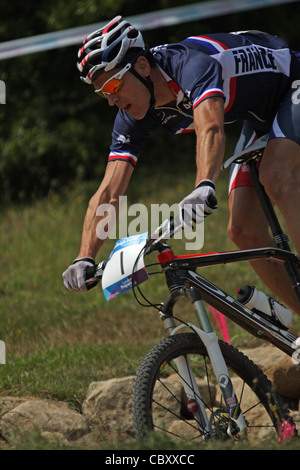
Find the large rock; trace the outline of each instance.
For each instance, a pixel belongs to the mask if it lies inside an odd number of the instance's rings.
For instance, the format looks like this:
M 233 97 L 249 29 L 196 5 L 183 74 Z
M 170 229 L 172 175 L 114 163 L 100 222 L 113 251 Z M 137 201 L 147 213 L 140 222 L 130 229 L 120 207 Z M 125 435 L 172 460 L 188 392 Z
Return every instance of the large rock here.
M 132 407 L 132 393 L 135 376 L 116 378 L 100 382 L 94 382 L 90 384 L 86 397 L 82 405 L 82 414 L 69 408 L 66 404 L 35 399 L 7 397 L 0 397 L 1 418 L 0 423 L 0 435 L 9 441 L 13 436 L 22 437 L 33 431 L 37 431 L 44 436 L 55 440 L 60 436 L 65 442 L 74 441 L 81 438 L 81 442 L 85 442 L 88 449 L 92 445 L 96 445 L 101 440 L 123 439 L 133 436 Z M 289 397 L 298 403 L 300 396 L 300 367 L 294 364 L 291 358 L 270 345 L 263 345 L 256 348 L 244 350 L 244 354 L 258 364 L 284 397 Z M 175 413 L 180 414 L 185 407 L 182 386 L 178 381 L 178 377 L 174 375 L 165 380 L 173 390 L 179 400 L 173 404 Z M 165 391 L 164 387 L 157 386 L 157 391 L 160 401 L 165 402 L 171 407 L 169 395 L 164 395 Z M 173 430 L 182 428 L 182 420 L 174 420 L 168 424 Z M 219 392 L 214 388 L 213 398 L 217 404 L 219 397 Z M 199 386 L 204 397 L 207 391 L 200 381 Z M 154 412 L 161 412 L 154 407 Z M 300 419 L 297 414 L 296 420 Z M 297 406 L 293 409 L 297 411 Z
M 245 350 L 243 352 L 259 366 L 271 381 L 276 389 L 283 397 L 296 399 L 300 399 L 300 368 L 299 364 L 295 364 L 292 358 L 275 347 L 268 345 L 264 345 L 259 347 Z
M 241 349 L 242 352 L 265 372 L 271 367 L 275 366 L 283 358 L 288 356 L 283 352 L 275 347 L 268 344 L 263 344 L 257 347 L 251 348 Z
M 300 370 L 299 365 L 293 363 L 290 357 L 286 356 L 273 366 L 269 368 L 266 372 L 268 376 L 272 382 L 277 391 L 284 397 L 293 398 L 299 399 L 300 395 Z
M 132 393 L 135 376 L 121 378 L 115 378 L 105 381 L 91 383 L 88 390 L 86 398 L 83 403 L 82 408 L 83 415 L 92 423 L 94 427 L 110 436 L 116 435 L 120 437 L 121 435 L 126 436 L 133 436 L 132 409 Z
M 42 433 L 45 432 L 59 433 L 69 440 L 75 440 L 89 432 L 90 428 L 88 420 L 79 413 L 69 408 L 67 405 L 62 403 L 58 404 L 44 400 L 28 400 L 5 413 L 2 417 L 0 423 L 0 432 L 3 437 L 8 440 L 12 437 L 20 437 L 25 436 L 29 432 L 38 431 Z

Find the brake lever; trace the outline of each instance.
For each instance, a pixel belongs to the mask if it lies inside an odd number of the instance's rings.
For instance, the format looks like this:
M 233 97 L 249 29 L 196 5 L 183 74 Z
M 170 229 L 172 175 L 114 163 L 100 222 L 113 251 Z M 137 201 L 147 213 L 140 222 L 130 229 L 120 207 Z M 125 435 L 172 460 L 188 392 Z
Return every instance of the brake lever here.
M 106 264 L 107 264 L 107 260 L 105 260 L 94 266 L 90 266 L 86 269 L 85 276 L 86 280 L 85 285 L 86 283 L 87 290 L 89 290 L 96 286 L 102 278 Z
M 144 255 L 148 255 L 153 251 L 158 250 L 160 245 L 164 245 L 165 241 L 173 237 L 174 234 L 178 227 L 176 226 L 177 220 L 172 217 L 170 217 L 163 222 L 149 237 L 144 249 Z

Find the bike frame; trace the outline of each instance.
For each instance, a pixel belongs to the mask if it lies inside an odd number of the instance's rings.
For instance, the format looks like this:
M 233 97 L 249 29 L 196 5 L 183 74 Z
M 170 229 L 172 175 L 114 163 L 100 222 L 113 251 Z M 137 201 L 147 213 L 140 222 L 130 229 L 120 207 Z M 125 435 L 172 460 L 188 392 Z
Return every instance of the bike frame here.
M 271 342 L 275 346 L 291 356 L 295 353 L 297 337 L 285 330 L 283 326 L 278 326 L 254 311 L 249 309 L 222 290 L 195 272 L 195 268 L 238 262 L 262 259 L 271 259 L 284 265 L 289 276 L 291 284 L 300 303 L 300 257 L 291 252 L 288 240 L 281 227 L 271 202 L 259 180 L 256 162 L 261 156 L 264 149 L 256 149 L 248 154 L 238 156 L 235 161 L 246 163 L 248 167 L 254 186 L 270 227 L 276 247 L 270 247 L 247 250 L 239 250 L 227 252 L 175 256 L 173 252 L 168 245 L 161 245 L 158 259 L 166 273 L 170 291 L 174 290 L 176 285 L 187 285 L 191 287 L 198 288 L 201 299 L 222 312 L 227 317 L 256 337 Z M 167 304 L 168 313 L 174 301 L 171 297 Z M 171 271 L 176 279 L 173 284 Z
M 253 335 L 272 344 L 292 357 L 296 352 L 296 336 L 262 317 L 256 312 L 249 309 L 214 284 L 195 272 L 196 268 L 256 259 L 273 259 L 283 262 L 291 261 L 295 263 L 299 261 L 298 257 L 290 252 L 274 248 L 207 254 L 202 254 L 175 256 L 170 247 L 165 243 L 158 255 L 158 260 L 164 271 L 170 292 L 170 296 L 166 303 L 161 306 L 160 315 L 169 334 L 173 335 L 182 327 L 187 326 L 199 336 L 205 346 L 231 418 L 231 425 L 228 429 L 228 434 L 232 436 L 237 432 L 245 431 L 247 426 L 239 405 L 223 356 L 220 349 L 217 335 L 213 330 L 204 306 L 203 301 L 214 307 L 234 322 Z M 187 360 L 182 359 L 177 365 L 187 397 L 196 400 L 198 407 L 196 421 L 203 432 L 210 434 L 211 431 L 199 391 L 189 367 Z M 173 314 L 173 307 L 181 296 L 186 297 L 193 305 L 200 328 L 190 323 L 176 326 Z
M 198 300 L 203 300 L 220 311 L 226 316 L 254 336 L 272 343 L 277 347 L 289 355 L 292 356 L 296 349 L 295 342 L 297 337 L 291 333 L 264 318 L 254 311 L 249 309 L 228 294 L 194 271 L 196 268 L 236 262 L 240 262 L 248 260 L 271 259 L 282 262 L 286 262 L 291 261 L 298 264 L 299 260 L 297 256 L 290 252 L 274 248 L 268 248 L 228 252 L 208 254 L 202 254 L 175 256 L 173 252 L 169 247 L 165 247 L 165 250 L 158 255 L 158 259 L 164 269 L 171 295 L 164 308 L 164 314 L 168 316 L 173 314 L 172 310 L 175 302 L 180 295 L 184 295 L 191 299 L 189 290 L 197 288 L 199 297 Z M 201 326 L 205 331 L 209 331 L 205 320 L 201 320 Z
M 251 310 L 202 276 L 195 272 L 196 268 L 260 259 L 271 259 L 284 264 L 298 299 L 300 303 L 300 277 L 299 272 L 300 258 L 291 252 L 286 236 L 282 230 L 272 205 L 262 186 L 259 181 L 255 159 L 250 158 L 247 164 L 257 193 L 263 208 L 272 232 L 276 247 L 216 253 L 210 253 L 175 256 L 170 247 L 165 243 L 157 244 L 159 250 L 158 259 L 164 271 L 170 292 L 170 296 L 166 303 L 162 305 L 160 314 L 170 335 L 174 334 L 184 325 L 176 326 L 173 315 L 173 308 L 178 299 L 182 296 L 187 297 L 194 307 L 200 328 L 190 323 L 185 324 L 190 328 L 200 337 L 205 346 L 229 412 L 232 424 L 227 431 L 230 436 L 247 429 L 247 425 L 239 406 L 225 362 L 220 349 L 216 333 L 213 331 L 202 301 L 217 309 L 228 318 L 256 337 L 269 342 L 293 358 L 297 352 L 297 337 L 288 331 L 281 325 L 277 325 L 269 319 L 260 315 L 256 310 Z M 198 404 L 196 420 L 201 429 L 208 433 L 211 431 L 198 389 L 186 359 L 180 358 L 177 364 L 187 396 L 195 399 Z

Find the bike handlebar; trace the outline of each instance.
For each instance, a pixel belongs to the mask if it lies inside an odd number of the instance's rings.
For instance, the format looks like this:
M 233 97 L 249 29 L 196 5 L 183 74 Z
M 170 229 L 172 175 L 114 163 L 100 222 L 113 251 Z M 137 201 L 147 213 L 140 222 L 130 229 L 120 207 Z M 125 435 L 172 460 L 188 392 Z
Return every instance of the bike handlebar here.
M 179 217 L 173 218 L 172 217 L 167 219 L 156 229 L 152 235 L 150 235 L 144 249 L 144 254 L 147 255 L 156 250 L 168 239 L 172 238 L 178 229 L 182 228 L 180 222 Z M 86 283 L 87 290 L 89 290 L 97 285 L 102 278 L 106 264 L 107 264 L 107 260 L 105 260 L 96 265 L 87 267 L 85 275 Z
M 86 268 L 85 276 L 86 280 L 86 284 L 87 290 L 89 290 L 97 285 L 101 279 L 103 275 L 105 267 L 107 263 L 107 260 L 105 260 L 100 262 L 100 263 L 93 266 L 90 266 Z
M 182 229 L 182 224 L 178 215 L 175 219 L 171 217 L 165 220 L 153 233 L 149 238 L 146 244 L 145 249 L 145 254 L 148 254 L 158 249 L 160 245 L 164 243 L 169 239 L 173 237 L 176 232 L 180 229 Z

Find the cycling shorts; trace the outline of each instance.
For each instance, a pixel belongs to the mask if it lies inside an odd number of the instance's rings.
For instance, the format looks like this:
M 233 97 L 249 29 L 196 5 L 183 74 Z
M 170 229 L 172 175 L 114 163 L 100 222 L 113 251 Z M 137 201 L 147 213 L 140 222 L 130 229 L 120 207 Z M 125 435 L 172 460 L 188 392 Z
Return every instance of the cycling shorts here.
M 277 138 L 287 138 L 300 144 L 300 79 L 292 82 L 290 90 L 286 94 L 274 119 L 271 125 L 258 125 L 252 121 L 245 121 L 241 133 L 241 134 L 234 153 L 239 153 L 252 143 L 259 137 L 264 134 L 269 133 L 269 140 Z M 235 188 L 243 186 L 253 186 L 248 168 L 245 164 L 233 164 L 231 168 L 229 182 L 229 193 Z
M 235 164 L 235 163 L 231 165 L 229 180 L 229 193 L 234 189 L 244 186 L 253 186 L 253 182 L 252 182 L 248 168 L 246 164 Z M 236 154 L 238 154 L 249 146 L 254 143 L 254 141 L 262 135 L 268 133 L 268 129 L 266 132 L 260 132 L 254 129 L 252 123 L 249 121 L 244 121 L 242 130 L 234 152 Z M 259 167 L 259 161 L 256 166 Z

